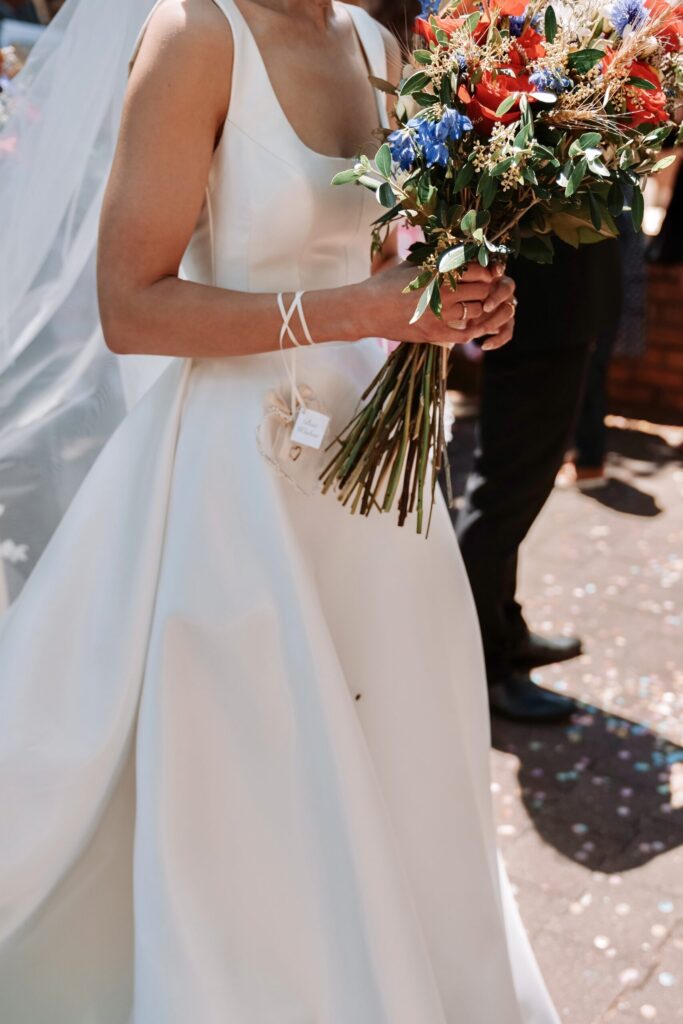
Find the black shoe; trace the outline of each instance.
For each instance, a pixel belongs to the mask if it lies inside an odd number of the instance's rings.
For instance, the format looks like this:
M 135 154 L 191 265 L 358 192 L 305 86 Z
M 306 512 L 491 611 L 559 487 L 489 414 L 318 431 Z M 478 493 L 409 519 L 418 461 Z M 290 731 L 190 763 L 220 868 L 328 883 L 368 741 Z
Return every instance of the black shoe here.
M 517 667 L 529 669 L 566 661 L 580 656 L 583 650 L 581 639 L 562 636 L 546 637 L 529 632 L 521 643 L 517 646 L 512 657 L 513 664 Z
M 515 721 L 531 723 L 556 722 L 567 720 L 577 708 L 573 700 L 540 687 L 528 676 L 521 673 L 513 673 L 494 682 L 489 685 L 489 701 L 492 714 Z

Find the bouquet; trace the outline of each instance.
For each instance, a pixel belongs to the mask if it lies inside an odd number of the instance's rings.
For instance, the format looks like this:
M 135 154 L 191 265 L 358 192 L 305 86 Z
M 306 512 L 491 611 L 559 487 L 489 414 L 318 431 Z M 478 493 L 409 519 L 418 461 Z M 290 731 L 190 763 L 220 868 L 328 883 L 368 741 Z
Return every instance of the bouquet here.
M 618 235 L 615 218 L 629 209 L 636 230 L 642 225 L 644 180 L 674 159 L 658 155 L 672 133 L 674 108 L 683 91 L 683 13 L 665 0 L 579 0 L 549 3 L 543 0 L 453 0 L 416 22 L 417 42 L 405 77 L 398 86 L 374 79 L 374 84 L 397 97 L 397 129 L 388 134 L 373 162 L 365 156 L 334 178 L 334 185 L 354 182 L 375 191 L 383 212 L 375 223 L 373 245 L 379 247 L 389 226 L 400 218 L 422 230 L 424 240 L 412 246 L 409 257 L 417 272 L 409 287 L 419 297 L 412 322 L 429 312 L 440 317 L 443 289 L 456 289 L 465 267 L 476 260 L 482 265 L 520 255 L 539 262 L 552 262 L 554 236 L 576 247 Z M 418 534 L 428 525 L 445 451 L 444 420 L 448 351 L 443 347 L 402 343 L 390 356 L 363 397 L 360 410 L 338 437 L 334 454 L 321 476 L 324 491 L 334 488 L 342 502 L 366 515 L 374 509 L 389 513 L 397 499 L 399 526 L 415 511 Z

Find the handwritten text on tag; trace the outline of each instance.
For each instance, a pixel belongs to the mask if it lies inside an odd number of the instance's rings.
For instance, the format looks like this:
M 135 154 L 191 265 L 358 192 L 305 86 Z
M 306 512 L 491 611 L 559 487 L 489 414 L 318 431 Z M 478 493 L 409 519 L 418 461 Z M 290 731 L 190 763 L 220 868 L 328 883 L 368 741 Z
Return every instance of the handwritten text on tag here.
M 330 422 L 330 417 L 320 412 L 303 407 L 299 412 L 291 436 L 292 442 L 315 449 L 320 449 Z

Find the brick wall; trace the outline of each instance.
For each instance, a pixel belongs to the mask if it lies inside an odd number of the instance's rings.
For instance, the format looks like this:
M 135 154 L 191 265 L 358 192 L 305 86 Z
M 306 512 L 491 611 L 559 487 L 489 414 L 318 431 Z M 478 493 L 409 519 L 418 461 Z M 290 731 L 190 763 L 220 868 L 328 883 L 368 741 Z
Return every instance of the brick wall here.
M 662 424 L 683 425 L 683 267 L 665 267 L 653 265 L 649 269 L 647 318 L 647 350 L 641 358 L 616 358 L 611 366 L 609 386 L 609 408 L 612 413 Z

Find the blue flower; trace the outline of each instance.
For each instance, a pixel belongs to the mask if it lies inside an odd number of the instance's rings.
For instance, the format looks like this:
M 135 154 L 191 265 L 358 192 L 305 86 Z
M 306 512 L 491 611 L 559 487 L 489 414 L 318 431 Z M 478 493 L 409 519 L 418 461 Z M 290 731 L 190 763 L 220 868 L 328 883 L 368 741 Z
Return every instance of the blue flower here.
M 528 15 L 528 7 L 523 15 L 513 15 L 509 17 L 509 25 L 511 37 L 520 37 L 524 30 Z M 529 22 L 530 26 L 536 30 L 540 29 L 540 15 L 535 15 Z
M 526 14 L 522 15 L 516 16 L 510 16 L 509 20 L 510 30 L 510 34 L 514 37 L 518 37 L 522 35 L 526 20 Z
M 420 0 L 420 17 L 424 19 L 428 19 L 430 15 L 438 13 L 439 5 L 439 0 Z
M 648 19 L 648 11 L 642 0 L 616 0 L 612 7 L 610 14 L 613 25 L 618 34 L 622 36 L 628 27 L 637 28 L 641 27 Z
M 465 115 L 453 108 L 446 107 L 443 112 L 441 119 L 436 124 L 436 135 L 439 141 L 456 141 L 460 140 L 465 132 L 472 130 L 473 126 L 472 121 Z
M 388 136 L 388 140 L 393 160 L 405 171 L 411 170 L 417 159 L 418 154 L 412 134 L 408 129 L 400 129 L 393 132 Z
M 460 72 L 463 73 L 467 70 L 467 63 L 466 59 L 464 55 L 459 53 L 453 54 L 453 59 L 457 62 Z
M 558 94 L 570 90 L 573 86 L 572 81 L 564 75 L 561 69 L 549 70 L 551 69 L 542 69 L 531 74 L 529 80 L 530 84 L 537 90 L 543 92 L 550 92 Z

